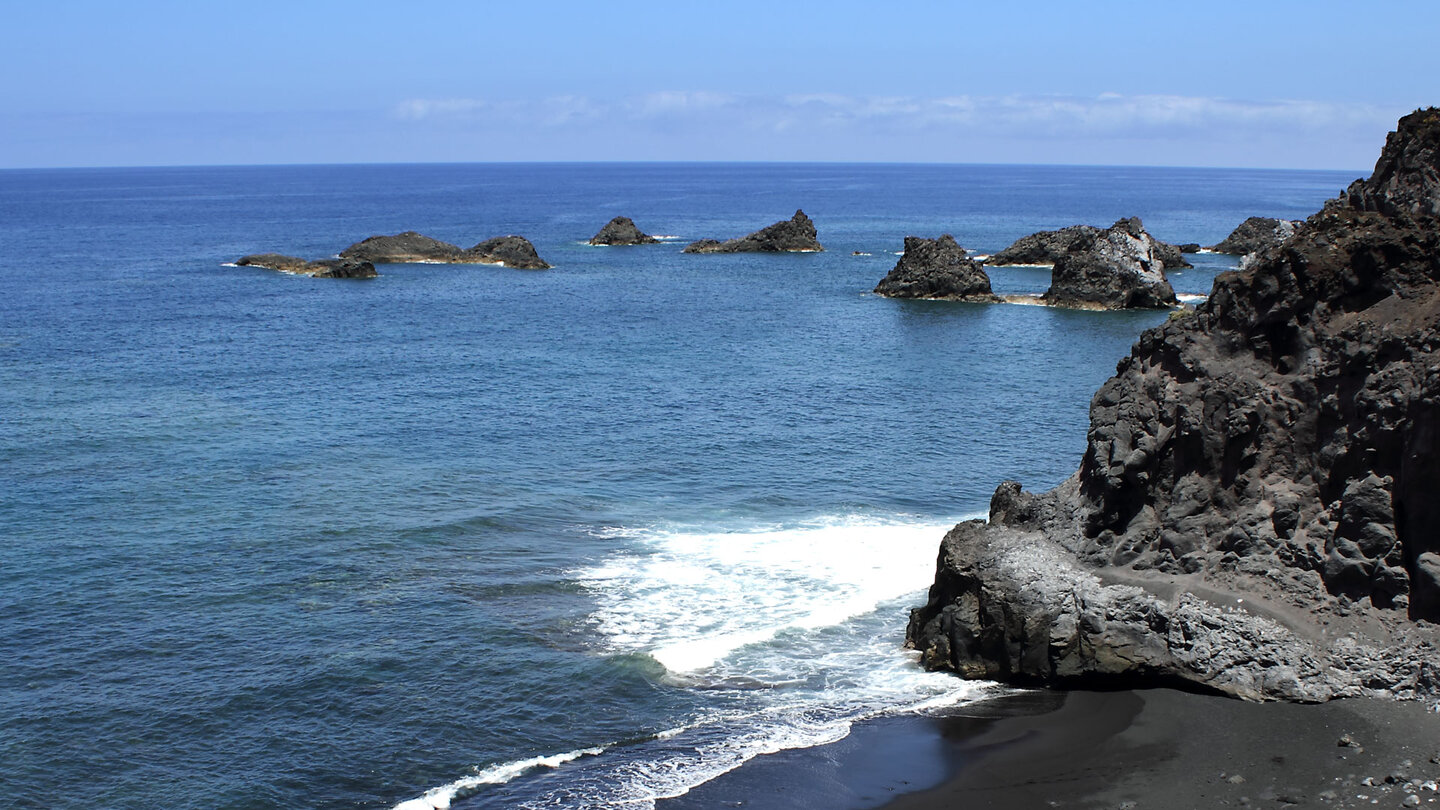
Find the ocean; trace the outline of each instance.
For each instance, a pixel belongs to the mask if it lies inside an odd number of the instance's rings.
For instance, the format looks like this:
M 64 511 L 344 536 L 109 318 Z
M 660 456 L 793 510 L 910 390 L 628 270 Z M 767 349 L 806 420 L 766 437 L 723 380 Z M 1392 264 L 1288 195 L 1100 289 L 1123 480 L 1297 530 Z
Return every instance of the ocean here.
M 902 644 L 908 609 L 924 601 L 941 535 L 958 520 L 983 515 L 996 484 L 1012 478 L 1041 491 L 1074 471 L 1084 447 L 1089 398 L 1142 331 L 1166 312 L 1078 312 L 1031 306 L 888 300 L 868 292 L 894 266 L 905 235 L 953 234 L 968 249 L 987 254 L 1032 231 L 1139 215 L 1157 239 L 1213 244 L 1249 215 L 1304 218 L 1361 173 L 1146 168 L 793 164 L 467 164 L 0 171 L 0 782 L 9 806 L 139 808 L 654 807 L 762 755 L 836 742 L 862 726 L 987 700 L 997 688 L 921 671 Z M 415 230 L 465 247 L 505 232 L 528 236 L 553 270 L 456 265 L 382 265 L 375 281 L 318 280 L 229 265 L 242 254 L 273 251 L 320 259 L 372 234 Z M 814 218 L 827 253 L 780 255 L 680 255 L 687 240 L 741 236 L 800 209 Z M 668 241 L 654 246 L 595 248 L 584 241 L 621 213 Z M 1180 294 L 1203 295 L 1235 258 L 1204 253 L 1170 279 Z M 992 269 L 997 293 L 1043 292 L 1048 269 Z

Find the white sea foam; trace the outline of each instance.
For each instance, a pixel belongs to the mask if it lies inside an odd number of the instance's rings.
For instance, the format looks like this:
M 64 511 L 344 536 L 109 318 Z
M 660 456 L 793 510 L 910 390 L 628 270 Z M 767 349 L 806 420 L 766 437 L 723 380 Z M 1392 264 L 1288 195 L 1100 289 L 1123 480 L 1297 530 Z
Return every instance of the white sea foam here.
M 555 768 L 583 757 L 600 755 L 604 748 L 588 748 L 550 756 L 544 756 L 493 765 L 446 785 L 428 790 L 422 796 L 399 803 L 393 810 L 446 810 L 454 800 L 481 786 L 504 784 L 519 776 L 539 768 Z
M 1208 299 L 1208 296 L 1203 294 L 1182 294 L 1184 293 L 1176 295 L 1177 300 L 1184 303 L 1197 303 L 1202 302 Z

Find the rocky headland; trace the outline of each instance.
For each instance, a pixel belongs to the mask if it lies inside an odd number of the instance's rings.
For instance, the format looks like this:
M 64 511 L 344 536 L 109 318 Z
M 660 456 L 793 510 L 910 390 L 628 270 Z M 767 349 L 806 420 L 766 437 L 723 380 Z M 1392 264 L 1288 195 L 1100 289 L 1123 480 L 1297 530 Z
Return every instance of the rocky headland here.
M 1256 253 L 1266 248 L 1280 244 L 1293 235 L 1296 229 L 1302 222 L 1261 217 L 1249 217 L 1223 240 L 1208 249 L 1214 252 L 1235 255 L 1243 255 Z
M 1076 244 L 1090 239 L 1105 230 L 1092 225 L 1077 225 L 1058 230 L 1038 232 L 1021 238 L 1002 250 L 986 258 L 984 264 L 992 266 L 1010 266 L 1025 265 L 1052 266 L 1069 252 Z M 1183 252 L 1198 252 L 1199 245 L 1176 246 L 1151 238 L 1154 243 L 1153 252 L 1171 269 L 1193 267 L 1183 256 Z M 1195 250 L 1185 251 L 1184 247 L 1193 247 Z
M 357 259 L 379 264 L 432 263 L 475 264 L 497 264 L 520 269 L 547 269 L 551 266 L 540 258 L 533 245 L 525 237 L 511 235 L 496 237 L 467 249 L 411 231 L 394 235 L 382 235 L 369 237 L 346 248 L 339 254 L 341 258 Z
M 260 267 L 294 275 L 301 275 L 319 278 L 365 279 L 377 277 L 378 273 L 371 262 L 352 258 L 345 258 L 311 261 L 297 257 L 273 253 L 247 255 L 234 262 L 240 266 Z
M 979 302 L 998 302 L 1002 300 L 992 292 L 990 280 L 979 263 L 975 262 L 949 233 L 935 239 L 907 236 L 904 241 L 904 253 L 893 269 L 875 287 L 874 292 L 885 297 L 953 300 Z
M 819 242 L 816 228 L 812 220 L 801 210 L 797 210 L 791 219 L 778 222 L 744 237 L 722 241 L 711 239 L 704 239 L 693 242 L 683 249 L 683 253 L 793 252 L 820 252 L 825 249 Z
M 1056 258 L 1052 271 L 1051 286 L 1041 298 L 1045 304 L 1084 309 L 1150 309 L 1175 307 L 1178 301 L 1164 273 L 1169 261 L 1180 255 L 1178 249 L 1159 242 L 1148 235 L 1138 217 L 1117 221 L 1111 228 L 1076 231 L 1065 252 Z
M 611 220 L 593 237 L 589 241 L 589 245 L 600 246 L 622 246 L 660 243 L 660 240 L 641 231 L 629 217 L 617 216 Z
M 1279 244 L 1264 248 L 1246 268 L 1219 275 L 1208 301 L 1144 333 L 1092 400 L 1086 448 L 1078 471 L 1057 489 L 1036 495 L 1006 481 L 992 499 L 989 522 L 962 523 L 945 537 L 927 604 L 913 612 L 907 636 L 928 667 L 1016 683 L 1067 686 L 1175 686 L 1257 700 L 1322 701 L 1337 697 L 1432 698 L 1440 694 L 1440 456 L 1434 453 L 1440 433 L 1440 110 L 1431 108 L 1401 118 L 1369 179 L 1358 181 Z

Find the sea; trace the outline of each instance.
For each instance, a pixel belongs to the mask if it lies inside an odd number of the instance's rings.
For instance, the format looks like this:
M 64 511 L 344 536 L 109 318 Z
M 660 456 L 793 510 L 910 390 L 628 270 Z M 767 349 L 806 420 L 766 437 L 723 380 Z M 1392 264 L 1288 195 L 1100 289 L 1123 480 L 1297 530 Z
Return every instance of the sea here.
M 6 806 L 26 808 L 655 808 L 767 755 L 831 745 L 889 718 L 944 714 L 1004 690 L 922 670 L 902 642 L 909 609 L 924 602 L 942 535 L 957 521 L 984 515 L 996 484 L 1010 478 L 1044 491 L 1075 470 L 1085 445 L 1089 399 L 1141 333 L 1169 313 L 1072 311 L 1021 305 L 889 300 L 870 292 L 898 260 L 904 237 L 948 234 L 983 255 L 1033 231 L 1140 216 L 1157 239 L 1214 244 L 1249 215 L 1304 218 L 1361 173 L 1108 167 L 792 164 L 471 164 L 0 170 L 0 786 Z M 408 230 L 466 246 L 507 232 L 528 236 L 553 270 L 457 265 L 381 265 L 374 281 L 319 280 L 233 265 L 242 254 L 273 251 L 321 259 L 367 236 Z M 799 210 L 815 219 L 823 254 L 681 255 L 689 239 L 739 237 Z M 1235 257 L 1200 253 L 1170 280 L 1187 301 L 1200 301 Z M 665 239 L 647 247 L 590 247 L 586 240 L 616 214 Z M 1049 285 L 1047 268 L 992 268 L 997 293 L 1040 293 Z M 854 796 L 824 806 L 868 806 Z

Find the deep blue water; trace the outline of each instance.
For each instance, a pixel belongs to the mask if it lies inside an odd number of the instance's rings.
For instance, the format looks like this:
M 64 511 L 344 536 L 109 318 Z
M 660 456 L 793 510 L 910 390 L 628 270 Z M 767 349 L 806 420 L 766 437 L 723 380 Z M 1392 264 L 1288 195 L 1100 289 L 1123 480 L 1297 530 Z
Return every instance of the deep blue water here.
M 900 648 L 906 609 L 921 599 L 945 525 L 984 511 L 996 483 L 1011 477 L 1039 490 L 1064 480 L 1083 451 L 1088 399 L 1140 332 L 1167 315 L 887 300 L 867 293 L 894 263 L 904 236 L 950 234 L 987 254 L 1032 231 L 1139 215 L 1159 239 L 1214 243 L 1248 215 L 1305 217 L 1352 179 L 1348 173 L 1036 167 L 836 165 L 432 165 L 0 171 L 0 669 L 0 786 L 18 807 L 390 807 L 438 788 L 466 807 L 603 806 L 676 794 L 762 752 L 841 738 L 856 720 L 970 700 L 975 688 L 918 672 Z M 466 246 L 500 233 L 524 233 L 555 268 L 541 273 L 486 266 L 382 266 L 379 280 L 352 282 L 298 278 L 224 264 L 261 250 L 324 257 L 366 236 L 412 229 Z M 681 241 L 636 248 L 591 248 L 582 243 L 614 214 L 680 239 L 741 236 L 800 208 L 814 217 L 827 253 L 777 256 L 680 256 Z M 1203 293 L 1232 258 L 1204 255 L 1172 280 L 1179 292 Z M 1002 268 L 991 274 L 998 292 L 1043 292 L 1047 270 Z

